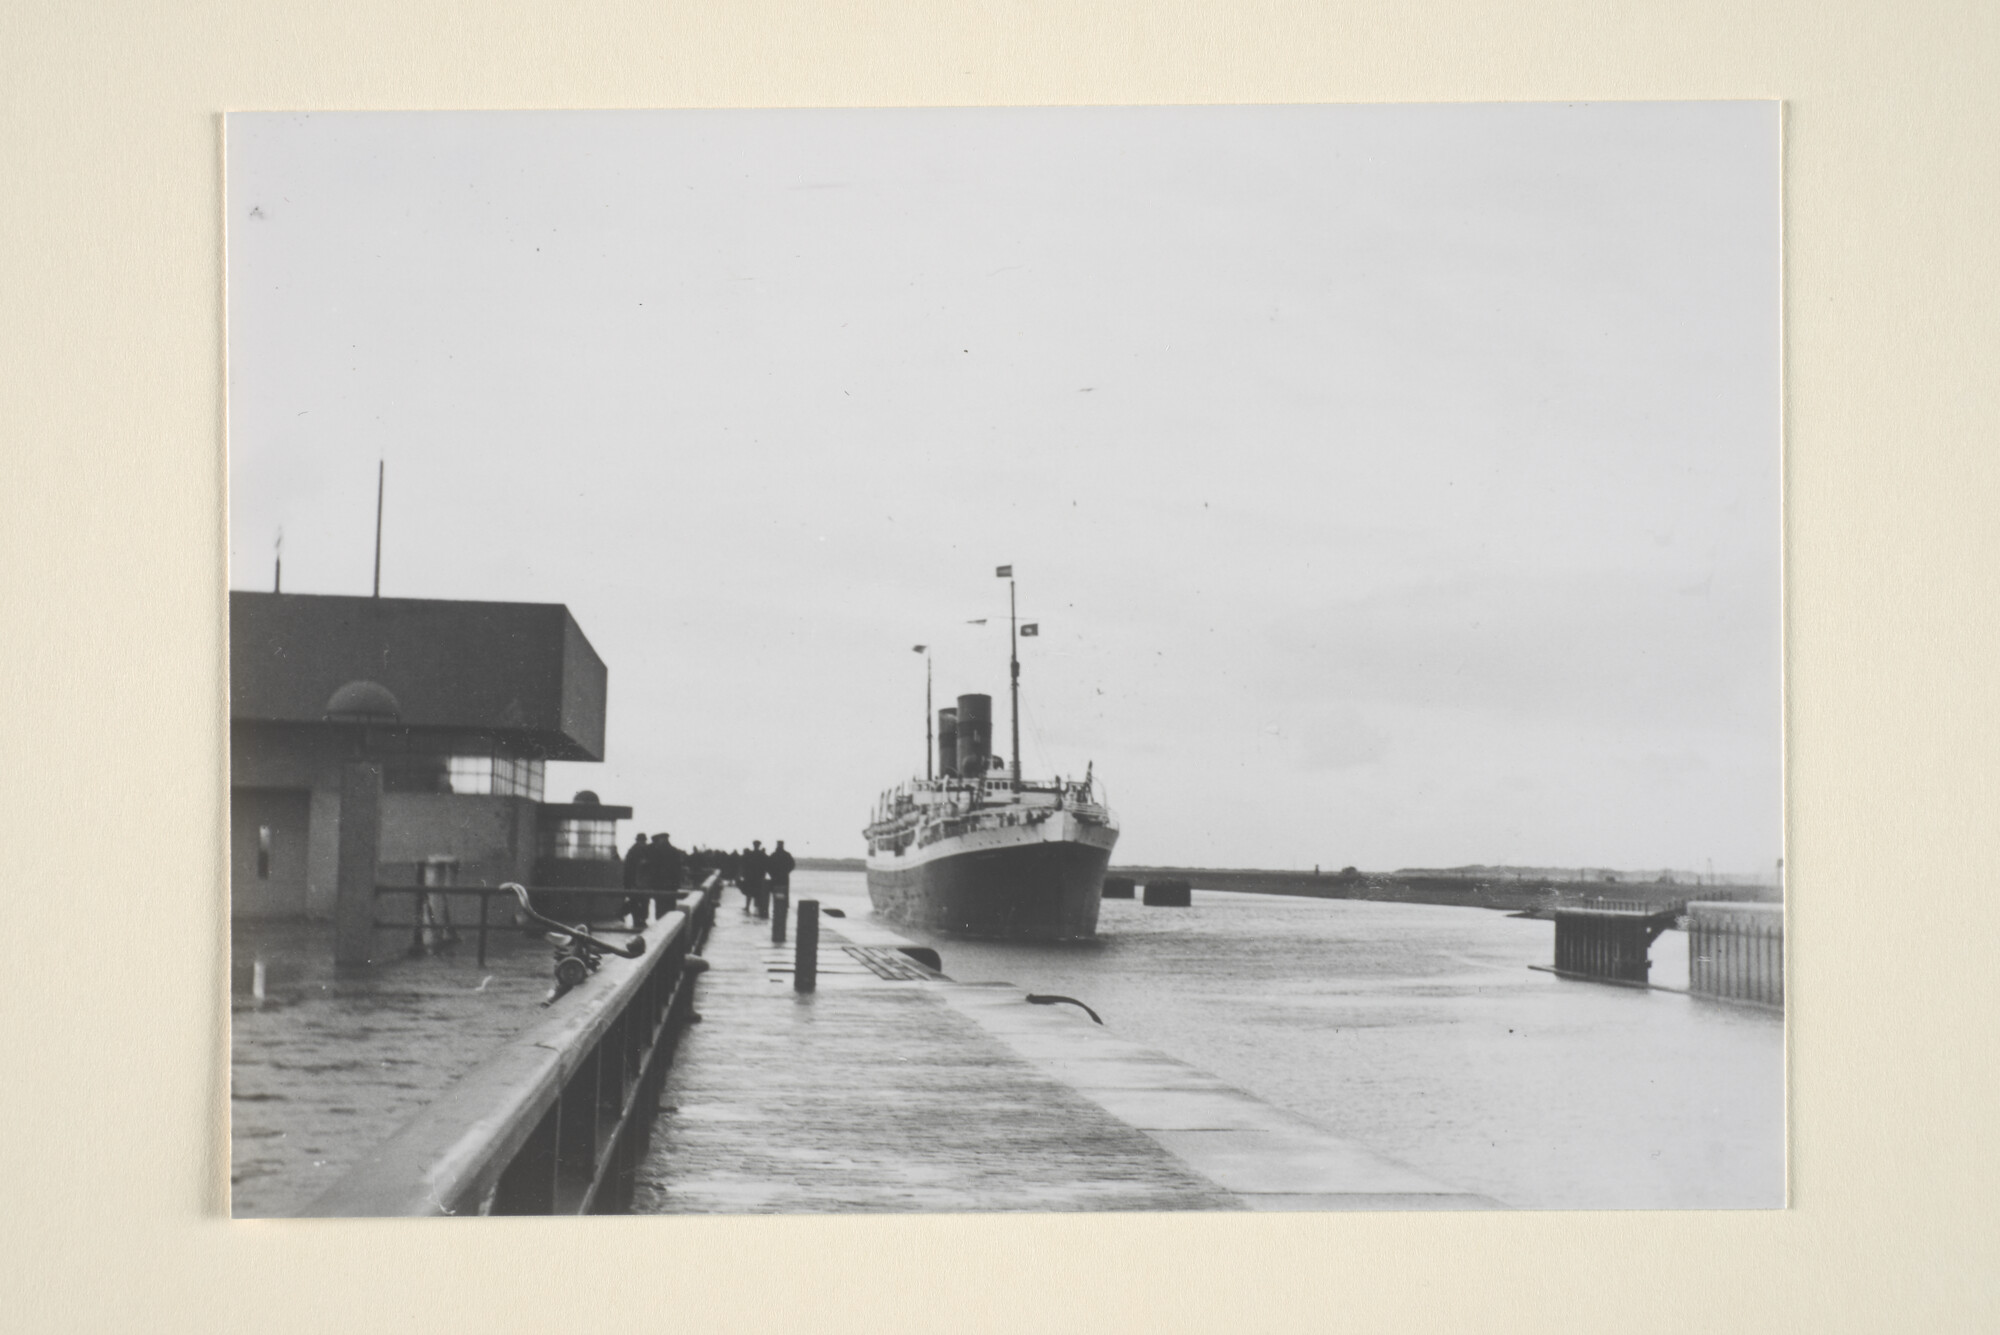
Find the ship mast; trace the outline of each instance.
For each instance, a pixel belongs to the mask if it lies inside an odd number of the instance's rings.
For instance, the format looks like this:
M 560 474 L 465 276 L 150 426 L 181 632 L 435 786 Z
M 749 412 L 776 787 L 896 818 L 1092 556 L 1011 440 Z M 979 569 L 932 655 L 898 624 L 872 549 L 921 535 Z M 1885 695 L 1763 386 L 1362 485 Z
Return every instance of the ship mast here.
M 1015 585 L 1009 566 L 1010 613 L 1010 698 L 1011 745 L 1009 756 L 1012 790 L 1018 791 L 1021 783 L 1019 713 L 1019 686 L 1020 668 L 1018 657 L 1015 603 Z
M 934 744 L 932 730 L 932 664 L 928 646 L 921 644 L 913 646 L 913 650 L 924 655 L 926 663 L 926 696 L 925 719 L 926 740 L 925 747 L 925 778 L 927 782 L 934 780 L 933 765 Z

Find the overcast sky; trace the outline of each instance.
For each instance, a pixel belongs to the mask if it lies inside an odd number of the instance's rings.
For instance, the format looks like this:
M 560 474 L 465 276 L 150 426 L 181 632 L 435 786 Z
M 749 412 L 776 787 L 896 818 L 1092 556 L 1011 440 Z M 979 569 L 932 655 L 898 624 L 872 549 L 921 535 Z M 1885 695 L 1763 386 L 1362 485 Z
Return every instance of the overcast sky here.
M 287 592 L 368 592 L 378 458 L 387 460 L 384 595 L 567 603 L 611 671 L 606 764 L 551 766 L 552 796 L 588 785 L 683 845 L 783 838 L 800 853 L 854 857 L 876 792 L 922 769 L 924 664 L 911 645 L 933 645 L 939 699 L 988 691 L 1006 751 L 1006 587 L 993 568 L 1011 562 L 1038 638 L 1023 642 L 1023 756 L 1031 776 L 1095 767 L 1125 828 L 1116 861 L 1240 866 L 1526 864 L 1767 870 L 1781 851 L 1778 128 L 1776 103 L 1506 106 L 915 111 L 233 115 L 228 122 L 231 587 L 268 590 L 280 526 Z

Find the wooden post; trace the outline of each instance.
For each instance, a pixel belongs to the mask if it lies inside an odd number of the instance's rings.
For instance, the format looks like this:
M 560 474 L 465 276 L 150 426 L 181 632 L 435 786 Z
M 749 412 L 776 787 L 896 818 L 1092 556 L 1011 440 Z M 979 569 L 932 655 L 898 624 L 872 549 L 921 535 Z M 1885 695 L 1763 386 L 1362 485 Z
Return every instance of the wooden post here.
M 377 762 L 359 759 L 342 765 L 337 843 L 335 963 L 342 965 L 365 964 L 374 960 L 375 889 L 379 848 L 382 766 Z
M 771 938 L 772 944 L 783 944 L 786 939 L 786 923 L 789 904 L 789 892 L 774 888 L 771 893 L 772 903 L 772 917 Z
M 810 993 L 816 991 L 816 968 L 817 958 L 819 901 L 810 899 L 800 901 L 797 906 L 798 918 L 795 951 L 794 980 L 795 992 Z

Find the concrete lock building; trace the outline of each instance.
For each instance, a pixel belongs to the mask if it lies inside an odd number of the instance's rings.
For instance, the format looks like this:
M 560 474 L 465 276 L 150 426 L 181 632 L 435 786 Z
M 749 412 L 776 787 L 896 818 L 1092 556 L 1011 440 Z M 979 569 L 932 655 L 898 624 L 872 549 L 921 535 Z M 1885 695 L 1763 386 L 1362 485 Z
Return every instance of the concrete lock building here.
M 620 886 L 616 821 L 632 814 L 583 791 L 572 803 L 545 803 L 545 765 L 549 760 L 600 762 L 604 755 L 607 668 L 563 605 L 231 592 L 231 898 L 236 918 L 335 918 L 345 774 L 365 759 L 380 775 L 376 884 L 400 886 L 494 886 L 513 880 L 532 886 Z M 416 897 L 393 896 L 381 904 L 385 921 L 413 913 Z

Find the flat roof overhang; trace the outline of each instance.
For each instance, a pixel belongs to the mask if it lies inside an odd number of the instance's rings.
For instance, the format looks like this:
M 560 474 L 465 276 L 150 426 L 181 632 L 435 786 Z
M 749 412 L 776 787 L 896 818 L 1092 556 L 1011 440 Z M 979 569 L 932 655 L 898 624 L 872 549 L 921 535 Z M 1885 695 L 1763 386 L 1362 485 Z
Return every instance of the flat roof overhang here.
M 391 691 L 401 707 L 400 729 L 410 734 L 490 734 L 516 752 L 553 760 L 602 761 L 608 672 L 564 605 L 230 592 L 230 714 L 232 723 L 318 728 L 349 726 L 325 722 L 325 705 L 336 690 L 352 681 L 376 681 Z

